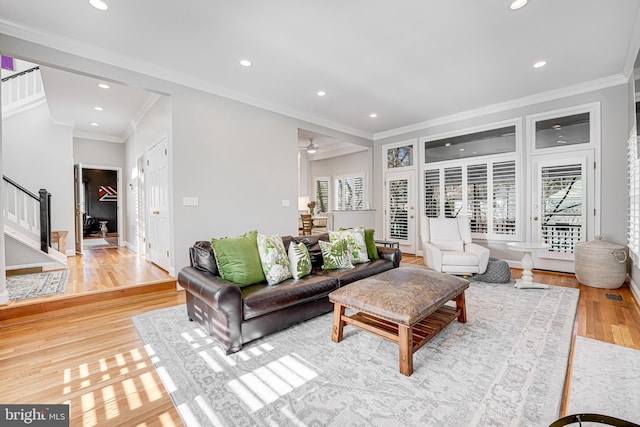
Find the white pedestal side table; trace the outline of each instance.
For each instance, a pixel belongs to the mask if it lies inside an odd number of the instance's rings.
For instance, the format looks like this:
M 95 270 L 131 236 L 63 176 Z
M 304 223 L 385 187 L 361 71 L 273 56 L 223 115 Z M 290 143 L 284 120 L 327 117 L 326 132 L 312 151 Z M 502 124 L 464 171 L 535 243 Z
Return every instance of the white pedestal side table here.
M 522 279 L 517 279 L 515 286 L 516 288 L 525 289 L 533 288 L 538 289 L 548 289 L 549 285 L 533 282 L 533 276 L 532 272 L 533 266 L 532 252 L 545 250 L 549 248 L 548 244 L 528 242 L 508 242 L 507 247 L 511 250 L 523 253 L 521 264 L 523 270 Z

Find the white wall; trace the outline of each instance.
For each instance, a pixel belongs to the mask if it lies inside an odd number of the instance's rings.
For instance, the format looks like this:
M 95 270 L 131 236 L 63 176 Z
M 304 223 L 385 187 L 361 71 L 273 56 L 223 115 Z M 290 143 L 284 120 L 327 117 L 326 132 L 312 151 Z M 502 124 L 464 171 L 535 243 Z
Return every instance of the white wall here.
M 123 181 L 125 200 L 124 236 L 128 247 L 137 248 L 136 235 L 136 205 L 133 195 L 132 186 L 136 185 L 134 178 L 135 170 L 137 166 L 137 159 L 145 154 L 145 150 L 160 141 L 163 137 L 167 137 L 170 150 L 171 148 L 172 123 L 171 110 L 171 98 L 167 96 L 160 96 L 143 117 L 137 125 L 134 131 L 124 144 Z
M 165 94 L 171 97 L 170 173 L 173 202 L 173 260 L 175 271 L 188 264 L 188 248 L 197 240 L 206 240 L 212 237 L 231 236 L 255 229 L 265 233 L 297 234 L 297 196 L 298 192 L 297 137 L 300 128 L 370 147 L 371 141 L 210 94 L 106 64 L 68 54 L 0 33 L 0 42 L 4 54 L 25 58 L 44 65 L 68 69 Z M 182 199 L 187 196 L 199 197 L 199 207 L 182 206 Z M 132 166 L 131 159 L 136 151 L 127 147 L 127 169 Z
M 367 206 L 373 206 L 373 199 L 375 193 L 371 191 L 372 187 L 372 175 L 371 171 L 372 167 L 372 161 L 371 150 L 320 160 L 310 162 L 309 185 L 310 196 L 314 194 L 313 185 L 315 177 L 327 177 L 331 178 L 331 203 L 335 202 L 333 195 L 335 191 L 334 185 L 335 177 L 343 175 L 358 173 L 364 173 L 368 184 L 368 193 Z
M 78 138 L 73 138 L 73 160 L 75 164 L 80 163 L 87 165 L 99 166 L 118 167 L 123 168 L 125 163 L 125 145 L 121 143 L 117 143 Z
M 3 168 L 5 175 L 37 195 L 40 188 L 46 188 L 51 194 L 51 230 L 67 230 L 67 248 L 72 248 L 75 236 L 74 227 L 73 152 L 72 127 L 54 124 L 51 120 L 49 111 L 46 103 L 24 113 L 3 120 L 2 138 Z
M 626 143 L 628 135 L 628 101 L 627 84 L 604 89 L 495 113 L 475 116 L 467 119 L 405 133 L 391 137 L 375 140 L 374 159 L 374 185 L 378 190 L 378 198 L 374 206 L 378 213 L 376 219 L 376 232 L 382 230 L 382 152 L 381 147 L 385 144 L 434 135 L 461 129 L 465 129 L 515 118 L 523 118 L 523 135 L 527 134 L 525 117 L 529 115 L 599 101 L 601 105 L 601 139 L 602 143 L 601 158 L 601 232 L 603 239 L 619 244 L 626 245 L 626 208 L 628 199 L 626 177 Z M 491 246 L 492 256 L 514 261 L 516 256 L 501 245 Z

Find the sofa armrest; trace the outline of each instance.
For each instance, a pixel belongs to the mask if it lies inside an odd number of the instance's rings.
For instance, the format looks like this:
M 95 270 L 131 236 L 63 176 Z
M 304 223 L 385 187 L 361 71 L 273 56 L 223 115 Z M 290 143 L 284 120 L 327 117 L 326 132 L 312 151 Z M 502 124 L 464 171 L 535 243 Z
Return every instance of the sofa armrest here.
M 423 253 L 425 265 L 435 271 L 442 272 L 442 251 L 434 245 L 427 242 L 423 242 Z
M 379 258 L 389 260 L 393 262 L 395 268 L 399 267 L 402 257 L 402 253 L 399 249 L 379 246 L 376 246 Z
M 466 243 L 465 246 L 465 251 L 475 254 L 479 258 L 478 273 L 482 274 L 486 271 L 490 254 L 490 250 L 480 245 L 473 243 Z
M 178 283 L 189 292 L 204 301 L 214 309 L 226 313 L 228 317 L 236 318 L 239 324 L 242 319 L 242 300 L 240 288 L 235 284 L 215 275 L 210 272 L 193 267 L 183 267 L 178 274 Z

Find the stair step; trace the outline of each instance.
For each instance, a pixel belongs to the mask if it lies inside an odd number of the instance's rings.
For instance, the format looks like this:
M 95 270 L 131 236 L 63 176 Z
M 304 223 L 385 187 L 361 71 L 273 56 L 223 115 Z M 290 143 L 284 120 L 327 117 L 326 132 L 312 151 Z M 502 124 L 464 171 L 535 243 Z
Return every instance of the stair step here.
M 93 291 L 77 295 L 64 295 L 36 298 L 29 300 L 11 301 L 8 305 L 0 306 L 0 328 L 38 321 L 71 313 L 87 312 L 102 308 L 119 306 L 131 302 L 131 298 L 135 297 L 137 301 L 143 301 L 157 296 L 164 293 L 176 293 L 176 279 L 167 279 L 110 290 Z
M 16 269 L 6 270 L 6 276 L 14 276 L 30 274 L 34 274 L 43 272 L 45 270 L 41 267 L 31 267 L 29 268 L 20 268 Z

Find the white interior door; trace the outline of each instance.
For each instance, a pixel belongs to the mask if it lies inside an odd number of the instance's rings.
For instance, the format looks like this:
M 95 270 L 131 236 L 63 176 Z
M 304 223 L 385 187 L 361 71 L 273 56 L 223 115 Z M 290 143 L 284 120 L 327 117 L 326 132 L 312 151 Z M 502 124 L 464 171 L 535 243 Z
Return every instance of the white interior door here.
M 147 202 L 147 232 L 146 239 L 147 259 L 169 272 L 170 266 L 170 258 L 169 254 L 170 244 L 169 209 L 169 195 L 168 186 L 169 182 L 167 140 L 165 138 L 147 150 L 147 165 L 145 173 L 145 179 L 146 185 L 145 198 Z
M 83 236 L 84 230 L 83 226 L 84 222 L 84 215 L 86 211 L 85 202 L 84 185 L 82 175 L 82 164 L 80 163 L 74 165 L 74 194 L 75 212 L 74 216 L 75 232 L 75 249 L 76 253 L 81 254 L 83 253 Z
M 574 249 L 576 244 L 593 238 L 595 221 L 594 216 L 595 202 L 593 156 L 592 150 L 568 153 L 562 156 L 556 154 L 532 156 L 532 196 L 530 221 L 532 242 L 549 244 L 549 250 L 537 252 L 534 262 L 536 268 L 567 272 L 574 272 Z
M 416 191 L 415 187 L 416 175 L 416 171 L 406 171 L 404 172 L 391 172 L 386 174 L 385 195 L 385 239 L 398 242 L 403 252 L 415 254 L 416 250 L 415 238 L 416 220 L 418 213 L 416 207 Z

